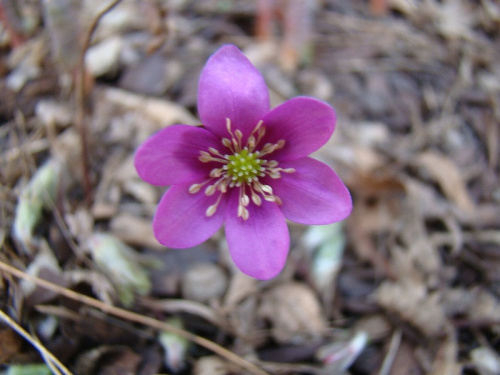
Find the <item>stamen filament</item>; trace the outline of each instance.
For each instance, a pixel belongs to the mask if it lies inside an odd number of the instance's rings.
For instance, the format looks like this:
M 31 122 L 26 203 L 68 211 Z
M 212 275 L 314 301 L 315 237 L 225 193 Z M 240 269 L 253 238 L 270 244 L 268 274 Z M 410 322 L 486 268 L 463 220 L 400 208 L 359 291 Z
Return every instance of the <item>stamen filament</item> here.
M 260 178 L 267 176 L 273 179 L 281 179 L 281 173 L 295 173 L 295 168 L 279 168 L 279 162 L 275 160 L 266 160 L 265 156 L 284 147 L 286 142 L 282 140 L 272 143 L 267 143 L 260 147 L 258 146 L 267 132 L 262 119 L 259 121 L 246 140 L 246 144 L 243 144 L 244 135 L 241 130 L 237 129 L 233 132 L 230 118 L 226 118 L 226 127 L 229 137 L 222 138 L 221 142 L 227 153 L 214 147 L 209 147 L 207 151 L 200 151 L 198 159 L 203 163 L 213 162 L 221 164 L 210 170 L 207 180 L 190 186 L 188 191 L 192 194 L 198 193 L 204 185 L 210 182 L 204 191 L 204 195 L 211 196 L 219 190 L 219 195 L 215 203 L 209 206 L 206 211 L 206 216 L 209 217 L 215 214 L 224 194 L 230 189 L 239 188 L 237 216 L 247 221 L 250 214 L 249 207 L 251 202 L 258 207 L 262 205 L 262 200 L 282 205 L 281 199 L 273 193 L 272 186 L 261 183 Z M 245 192 L 248 186 L 249 192 Z

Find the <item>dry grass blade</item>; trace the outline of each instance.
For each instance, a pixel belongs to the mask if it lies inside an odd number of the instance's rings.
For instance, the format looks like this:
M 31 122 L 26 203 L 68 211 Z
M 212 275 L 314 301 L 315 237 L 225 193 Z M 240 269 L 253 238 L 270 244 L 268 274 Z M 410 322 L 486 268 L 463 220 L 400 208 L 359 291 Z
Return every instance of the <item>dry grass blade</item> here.
M 90 297 L 80 294 L 68 289 L 42 279 L 32 276 L 5 263 L 0 261 L 0 269 L 7 273 L 17 277 L 34 283 L 41 287 L 48 289 L 63 296 L 95 308 L 107 313 L 128 321 L 135 322 L 162 331 L 170 332 L 180 336 L 213 352 L 242 368 L 243 368 L 256 375 L 267 375 L 269 374 L 250 362 L 232 352 L 209 340 L 155 319 L 116 307 L 112 306 Z
M 40 354 L 44 359 L 46 363 L 51 369 L 55 374 L 73 375 L 52 353 L 51 353 L 37 340 L 33 337 L 19 325 L 7 315 L 4 311 L 0 310 L 0 319 L 2 320 L 25 339 L 33 345 L 40 353 Z
M 75 93 L 77 108 L 75 115 L 75 128 L 79 131 L 82 150 L 82 162 L 83 182 L 86 202 L 89 206 L 91 202 L 91 187 L 89 165 L 89 155 L 88 150 L 86 128 L 84 123 L 85 103 L 85 78 L 86 74 L 85 63 L 85 55 L 90 45 L 92 36 L 101 18 L 119 4 L 122 0 L 114 0 L 95 16 L 85 36 L 79 58 Z

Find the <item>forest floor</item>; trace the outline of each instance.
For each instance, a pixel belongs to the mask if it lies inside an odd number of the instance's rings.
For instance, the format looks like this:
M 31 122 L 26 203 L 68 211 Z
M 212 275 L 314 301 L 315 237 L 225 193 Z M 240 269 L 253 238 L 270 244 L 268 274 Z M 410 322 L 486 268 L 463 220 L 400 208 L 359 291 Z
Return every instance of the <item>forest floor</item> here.
M 212 374 L 500 375 L 500 4 L 492 0 L 327 0 L 321 1 L 123 0 L 104 14 L 106 0 L 3 0 L 0 9 L 0 373 L 11 374 Z M 152 186 L 140 180 L 133 165 L 134 150 L 151 134 L 174 123 L 199 125 L 196 108 L 198 76 L 208 57 L 223 44 L 236 44 L 262 73 L 269 87 L 273 107 L 297 95 L 314 96 L 333 105 L 339 118 L 333 138 L 313 156 L 332 166 L 350 189 L 354 206 L 352 214 L 342 223 L 314 228 L 289 222 L 291 247 L 285 270 L 273 280 L 258 281 L 239 273 L 228 256 L 223 230 L 196 248 L 181 250 L 165 249 L 152 235 L 151 220 L 164 189 Z

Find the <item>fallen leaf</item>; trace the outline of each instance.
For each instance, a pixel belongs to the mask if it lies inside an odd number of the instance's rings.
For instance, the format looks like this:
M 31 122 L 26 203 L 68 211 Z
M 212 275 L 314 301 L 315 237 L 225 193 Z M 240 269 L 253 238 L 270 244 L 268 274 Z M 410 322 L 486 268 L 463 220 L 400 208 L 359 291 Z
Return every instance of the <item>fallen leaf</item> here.
M 319 336 L 326 325 L 321 310 L 319 302 L 315 294 L 309 287 L 304 284 L 296 282 L 288 282 L 275 287 L 263 295 L 261 305 L 258 312 L 259 316 L 271 322 L 273 336 L 279 343 L 299 342 L 307 338 L 313 338 Z
M 417 159 L 417 163 L 431 174 L 432 178 L 437 182 L 443 191 L 443 193 L 461 209 L 467 213 L 473 213 L 475 206 L 466 188 L 464 180 L 457 165 L 448 157 L 442 154 L 433 151 L 429 151 L 421 154 Z

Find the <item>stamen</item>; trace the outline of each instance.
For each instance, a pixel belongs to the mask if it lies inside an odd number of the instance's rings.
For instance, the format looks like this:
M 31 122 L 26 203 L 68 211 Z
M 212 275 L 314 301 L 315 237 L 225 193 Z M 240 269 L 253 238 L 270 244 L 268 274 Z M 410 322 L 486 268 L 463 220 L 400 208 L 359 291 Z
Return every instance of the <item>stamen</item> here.
M 214 194 L 216 190 L 216 184 L 212 184 L 214 185 L 209 185 L 205 190 L 205 195 L 210 196 Z
M 238 208 L 238 212 L 237 216 L 242 218 L 242 219 L 246 221 L 249 217 L 249 212 L 243 205 L 239 205 Z
M 238 128 L 235 132 L 235 134 L 240 146 L 241 146 L 241 141 L 243 137 L 243 134 L 242 133 Z
M 284 147 L 286 143 L 283 139 L 273 143 L 267 143 L 260 147 L 258 146 L 267 132 L 263 120 L 259 121 L 246 140 L 246 144 L 243 144 L 244 136 L 241 130 L 237 129 L 233 132 L 230 118 L 226 118 L 226 127 L 229 137 L 222 138 L 221 142 L 227 153 L 223 155 L 216 147 L 208 147 L 207 151 L 200 151 L 198 159 L 203 163 L 220 163 L 209 171 L 208 179 L 201 183 L 192 184 L 189 188 L 189 193 L 194 194 L 199 192 L 204 185 L 210 183 L 204 190 L 205 195 L 211 196 L 218 191 L 219 195 L 215 203 L 208 207 L 205 215 L 209 217 L 215 214 L 223 196 L 229 189 L 239 188 L 239 197 L 237 215 L 246 221 L 249 217 L 249 211 L 247 207 L 252 203 L 256 206 L 261 206 L 263 200 L 282 205 L 281 199 L 273 194 L 272 186 L 261 183 L 260 178 L 267 176 L 274 179 L 281 179 L 281 173 L 295 173 L 295 168 L 279 168 L 279 162 L 275 160 L 266 160 L 266 155 Z M 249 192 L 245 191 L 248 186 Z
M 213 178 L 217 178 L 221 176 L 223 170 L 221 169 L 223 168 L 214 168 L 216 169 L 212 169 L 209 175 L 209 176 Z
M 215 213 L 221 200 L 223 194 L 220 194 L 215 203 L 207 208 L 206 212 L 206 216 L 209 217 L 213 216 Z
M 262 202 L 262 201 L 259 195 L 258 195 L 253 192 L 252 193 L 252 197 L 251 195 L 253 203 L 257 205 L 258 206 L 260 206 Z
M 207 180 L 201 183 L 197 183 L 193 184 L 189 187 L 189 193 L 194 194 L 200 191 L 203 186 L 207 184 L 207 183 L 211 181 L 210 179 Z
M 200 190 L 203 185 L 201 184 L 194 184 L 190 186 L 188 191 L 189 191 L 190 194 L 194 194 L 200 191 Z
M 261 190 L 266 193 L 271 194 L 273 193 L 272 187 L 268 185 L 261 185 Z
M 213 216 L 215 213 L 217 209 L 217 205 L 214 204 L 214 205 L 209 206 L 206 211 L 206 216 L 209 217 Z
M 256 141 L 254 136 L 252 135 L 250 136 L 249 137 L 247 143 L 248 143 L 248 147 L 249 151 L 253 152 L 255 148 L 256 144 Z

